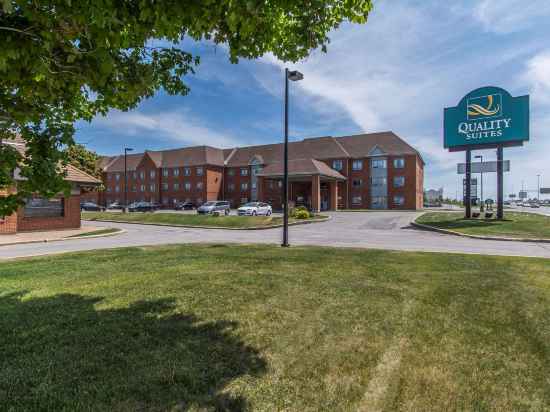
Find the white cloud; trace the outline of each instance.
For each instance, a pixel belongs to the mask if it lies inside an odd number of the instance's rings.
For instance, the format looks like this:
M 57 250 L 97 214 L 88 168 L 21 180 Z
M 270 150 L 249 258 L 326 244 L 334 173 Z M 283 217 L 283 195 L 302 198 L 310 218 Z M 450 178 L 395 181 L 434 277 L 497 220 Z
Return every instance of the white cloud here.
M 522 79 L 525 82 L 531 86 L 531 94 L 534 101 L 544 104 L 550 104 L 550 50 L 542 52 L 533 57 L 527 62 L 527 66 L 525 74 Z
M 94 122 L 101 126 L 109 128 L 128 135 L 137 135 L 142 136 L 150 134 L 158 138 L 162 138 L 187 145 L 208 145 L 221 148 L 232 147 L 243 143 L 229 134 L 216 131 L 204 125 L 200 120 L 193 116 L 186 110 L 146 114 L 138 111 L 124 112 L 113 110 L 105 117 L 97 117 Z
M 537 20 L 547 19 L 550 15 L 550 3 L 546 0 L 532 0 L 528 1 L 520 0 L 481 0 L 477 4 L 473 9 L 472 15 L 483 25 L 484 30 L 497 33 L 509 33 L 523 30 L 529 26 L 535 24 Z

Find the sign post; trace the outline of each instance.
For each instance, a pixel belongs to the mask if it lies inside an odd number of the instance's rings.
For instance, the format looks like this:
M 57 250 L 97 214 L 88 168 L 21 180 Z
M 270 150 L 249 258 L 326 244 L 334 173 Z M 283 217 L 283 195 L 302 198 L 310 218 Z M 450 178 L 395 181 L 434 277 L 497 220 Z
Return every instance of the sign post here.
M 467 185 L 466 192 L 467 196 L 466 203 L 465 218 L 471 218 L 470 188 L 469 187 L 471 175 L 471 150 L 497 148 L 497 219 L 503 219 L 503 178 L 504 166 L 503 151 L 504 147 L 522 146 L 524 141 L 529 141 L 529 96 L 512 97 L 507 91 L 501 88 L 489 86 L 474 90 L 462 98 L 457 106 L 444 109 L 444 147 L 451 151 L 466 151 L 466 177 Z

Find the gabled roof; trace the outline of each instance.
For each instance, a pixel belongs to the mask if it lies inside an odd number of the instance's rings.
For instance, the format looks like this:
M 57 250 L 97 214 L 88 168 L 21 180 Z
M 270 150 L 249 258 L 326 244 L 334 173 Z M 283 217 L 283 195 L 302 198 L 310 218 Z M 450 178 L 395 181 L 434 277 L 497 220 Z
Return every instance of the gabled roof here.
M 96 186 L 102 184 L 101 180 L 85 172 L 70 164 L 65 167 L 66 175 L 64 180 L 71 182 Z M 10 139 L 3 139 L 1 144 L 7 144 L 17 149 L 21 155 L 25 156 L 26 152 L 26 141 L 22 138 L 17 135 Z M 20 170 L 18 167 L 15 172 L 15 179 L 20 180 L 25 179 L 19 175 Z
M 350 153 L 352 158 L 359 158 L 368 157 L 373 148 L 377 147 L 387 155 L 417 155 L 421 158 L 419 152 L 394 133 L 390 131 L 385 132 L 353 135 L 336 138 L 342 145 L 348 153 Z
M 289 176 L 312 176 L 317 175 L 328 178 L 339 180 L 347 180 L 344 176 L 324 163 L 315 159 L 310 158 L 308 159 L 297 159 L 289 160 L 288 169 Z M 269 164 L 258 173 L 258 176 L 271 177 L 281 177 L 284 173 L 284 164 L 281 162 Z

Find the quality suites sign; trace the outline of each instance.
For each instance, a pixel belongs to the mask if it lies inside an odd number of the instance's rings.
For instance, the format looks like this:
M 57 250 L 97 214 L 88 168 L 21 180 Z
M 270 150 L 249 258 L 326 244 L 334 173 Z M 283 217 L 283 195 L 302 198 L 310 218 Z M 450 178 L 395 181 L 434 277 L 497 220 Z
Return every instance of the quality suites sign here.
M 496 87 L 482 87 L 471 92 L 464 96 L 457 106 L 444 109 L 444 147 L 450 150 L 461 150 L 474 146 L 481 146 L 488 147 L 500 145 L 510 146 L 521 145 L 523 141 L 529 140 L 529 96 L 512 97 L 506 90 Z

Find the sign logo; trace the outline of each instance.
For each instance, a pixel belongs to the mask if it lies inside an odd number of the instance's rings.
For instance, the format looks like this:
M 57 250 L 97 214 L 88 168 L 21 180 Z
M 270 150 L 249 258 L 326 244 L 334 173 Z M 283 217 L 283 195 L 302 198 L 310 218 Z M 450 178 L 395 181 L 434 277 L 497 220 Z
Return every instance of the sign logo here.
M 512 146 L 522 145 L 524 141 L 529 140 L 529 96 L 512 97 L 506 90 L 498 87 L 489 86 L 473 90 L 461 99 L 457 106 L 445 108 L 444 113 L 444 147 L 452 151 L 465 150 L 469 148 L 483 146 L 484 148 L 497 147 L 501 145 Z
M 471 98 L 467 100 L 467 116 L 468 120 L 480 119 L 481 118 L 498 117 L 502 116 L 502 94 L 490 94 L 490 95 Z

